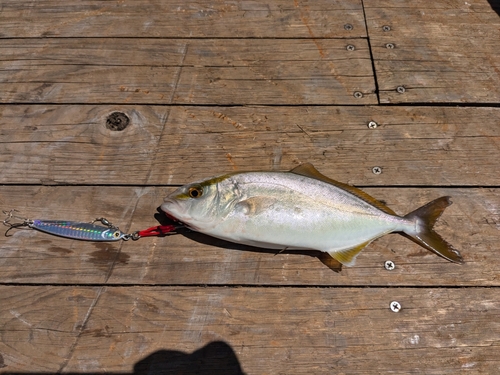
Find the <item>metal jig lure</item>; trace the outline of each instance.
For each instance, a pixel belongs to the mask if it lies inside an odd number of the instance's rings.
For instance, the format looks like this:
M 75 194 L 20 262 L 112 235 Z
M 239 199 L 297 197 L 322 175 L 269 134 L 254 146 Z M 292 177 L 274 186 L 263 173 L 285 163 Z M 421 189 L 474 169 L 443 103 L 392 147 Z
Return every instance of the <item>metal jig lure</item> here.
M 2 223 L 10 228 L 5 233 L 6 236 L 10 230 L 14 228 L 28 227 L 34 229 L 50 234 L 62 237 L 73 239 L 93 241 L 113 241 L 135 239 L 140 237 L 135 238 L 136 234 L 127 234 L 119 230 L 119 228 L 110 223 L 106 218 L 96 218 L 92 223 L 72 221 L 62 220 L 48 220 L 30 219 L 24 218 L 14 215 L 15 210 L 2 212 L 8 216 Z M 104 226 L 93 224 L 100 221 Z M 19 222 L 12 222 L 12 219 L 22 220 Z
M 105 242 L 103 241 L 133 240 L 137 240 L 142 237 L 155 236 L 162 236 L 177 229 L 182 227 L 182 225 L 162 225 L 149 228 L 141 231 L 137 231 L 129 234 L 123 232 L 104 218 L 98 218 L 91 222 L 82 222 L 62 220 L 51 220 L 27 219 L 13 214 L 18 211 L 14 209 L 9 211 L 2 211 L 7 216 L 3 221 L 4 226 L 9 227 L 5 233 L 6 237 L 11 229 L 26 227 L 50 234 L 71 239 Z M 93 224 L 97 222 L 101 222 L 104 226 Z M 19 222 L 12 222 L 13 219 L 20 220 Z

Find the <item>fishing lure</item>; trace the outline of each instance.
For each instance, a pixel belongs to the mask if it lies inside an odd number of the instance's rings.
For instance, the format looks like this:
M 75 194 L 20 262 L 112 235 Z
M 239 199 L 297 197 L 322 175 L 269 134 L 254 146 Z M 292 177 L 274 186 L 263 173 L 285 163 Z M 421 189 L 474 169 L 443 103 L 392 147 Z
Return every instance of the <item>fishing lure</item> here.
M 137 231 L 129 234 L 123 232 L 104 218 L 98 218 L 91 222 L 83 222 L 63 220 L 52 220 L 30 219 L 24 218 L 14 215 L 15 210 L 3 211 L 7 217 L 2 223 L 10 228 L 5 233 L 6 236 L 11 229 L 16 228 L 26 227 L 50 234 L 66 238 L 81 240 L 104 242 L 105 241 L 136 240 L 142 237 L 163 235 L 180 227 L 173 225 L 163 225 L 157 226 L 141 231 Z M 14 219 L 21 220 L 20 222 L 10 222 Z M 104 225 L 95 225 L 99 222 Z

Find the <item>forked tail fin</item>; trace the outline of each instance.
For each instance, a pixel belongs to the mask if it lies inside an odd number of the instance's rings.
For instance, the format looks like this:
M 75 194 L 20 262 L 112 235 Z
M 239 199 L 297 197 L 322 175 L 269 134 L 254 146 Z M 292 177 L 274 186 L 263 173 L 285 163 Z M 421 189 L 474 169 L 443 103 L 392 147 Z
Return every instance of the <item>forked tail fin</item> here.
M 417 223 L 414 231 L 406 231 L 402 233 L 403 235 L 425 248 L 452 262 L 459 263 L 463 263 L 463 259 L 458 250 L 448 243 L 436 232 L 433 229 L 434 224 L 441 215 L 446 207 L 452 204 L 450 197 L 446 196 L 430 202 L 405 216 L 404 218 Z

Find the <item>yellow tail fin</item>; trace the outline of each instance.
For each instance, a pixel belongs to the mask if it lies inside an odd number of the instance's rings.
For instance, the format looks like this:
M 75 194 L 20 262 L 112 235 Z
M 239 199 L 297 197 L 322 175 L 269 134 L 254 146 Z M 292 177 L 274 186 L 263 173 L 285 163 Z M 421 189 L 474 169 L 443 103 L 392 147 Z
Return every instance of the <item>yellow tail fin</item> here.
M 446 196 L 435 200 L 406 215 L 405 219 L 417 222 L 416 229 L 414 232 L 402 232 L 403 235 L 425 248 L 452 262 L 459 263 L 463 263 L 463 259 L 459 251 L 455 249 L 452 245 L 448 243 L 436 232 L 432 229 L 435 223 L 446 207 L 452 204 L 450 197 Z

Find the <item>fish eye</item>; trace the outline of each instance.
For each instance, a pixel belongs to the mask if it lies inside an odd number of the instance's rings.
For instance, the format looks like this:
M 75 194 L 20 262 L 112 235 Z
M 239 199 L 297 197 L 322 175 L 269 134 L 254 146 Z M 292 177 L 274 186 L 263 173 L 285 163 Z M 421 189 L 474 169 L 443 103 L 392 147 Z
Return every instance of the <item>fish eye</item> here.
M 201 187 L 199 186 L 189 187 L 188 193 L 190 197 L 195 199 L 201 197 L 203 193 L 203 191 Z
M 120 232 L 119 231 L 115 231 L 113 234 L 114 239 L 115 238 L 119 238 L 120 236 Z

